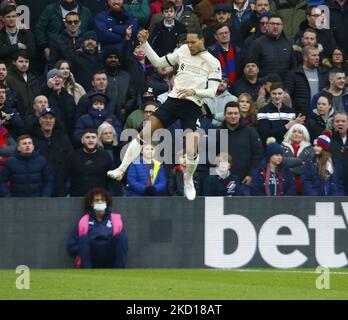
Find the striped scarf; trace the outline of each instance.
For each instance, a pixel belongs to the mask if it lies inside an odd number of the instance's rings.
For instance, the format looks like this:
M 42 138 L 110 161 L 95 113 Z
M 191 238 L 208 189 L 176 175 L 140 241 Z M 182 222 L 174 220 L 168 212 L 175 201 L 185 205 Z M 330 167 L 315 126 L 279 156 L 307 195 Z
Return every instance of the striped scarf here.
M 222 47 L 217 43 L 215 46 L 215 51 L 217 54 L 218 59 L 220 62 L 223 74 L 227 75 L 228 79 L 228 84 L 232 84 L 236 81 L 236 77 L 235 58 L 235 51 L 234 47 L 230 45 L 226 57 L 224 56 Z

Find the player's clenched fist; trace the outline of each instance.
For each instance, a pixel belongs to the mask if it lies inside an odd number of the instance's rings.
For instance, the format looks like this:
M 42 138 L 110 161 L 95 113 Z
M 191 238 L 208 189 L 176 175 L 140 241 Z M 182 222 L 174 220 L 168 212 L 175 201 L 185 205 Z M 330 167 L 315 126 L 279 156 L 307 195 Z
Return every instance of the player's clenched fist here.
M 149 34 L 148 30 L 143 29 L 143 30 L 140 31 L 137 36 L 138 40 L 142 43 L 144 43 L 148 40 L 149 36 Z

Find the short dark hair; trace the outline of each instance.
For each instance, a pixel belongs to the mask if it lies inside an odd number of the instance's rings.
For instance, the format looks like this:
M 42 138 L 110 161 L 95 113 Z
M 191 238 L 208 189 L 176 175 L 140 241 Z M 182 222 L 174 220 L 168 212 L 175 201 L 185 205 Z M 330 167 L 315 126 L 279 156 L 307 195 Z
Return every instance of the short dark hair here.
M 85 134 L 90 133 L 98 135 L 97 130 L 98 129 L 92 128 L 87 128 L 85 129 L 84 129 L 82 133 L 82 138 Z
M 310 16 L 312 12 L 313 9 L 317 8 L 321 9 L 317 6 L 313 5 L 312 6 L 308 6 L 306 10 L 305 11 L 306 16 Z
M 317 31 L 315 29 L 311 28 L 306 28 L 303 33 L 302 36 L 303 38 L 304 33 L 309 32 L 315 34 L 317 38 Z
M 275 14 L 271 14 L 273 15 L 269 17 L 269 20 L 273 18 L 277 18 L 281 20 L 282 22 L 283 20 L 283 18 L 279 15 Z
M 94 80 L 96 75 L 101 74 L 106 74 L 107 76 L 107 72 L 103 69 L 99 70 L 93 73 L 92 80 L 93 82 Z
M 105 198 L 107 204 L 107 208 L 111 209 L 112 205 L 112 198 L 109 193 L 108 191 L 103 188 L 99 187 L 95 187 L 95 188 L 90 189 L 86 195 L 85 198 L 84 202 L 85 210 L 88 211 L 92 209 L 92 206 L 93 200 L 96 195 L 100 195 L 104 198 Z
M 80 21 L 80 16 L 78 12 L 72 11 L 70 12 L 65 15 L 64 21 L 65 21 L 67 17 L 72 16 L 78 16 Z
M 329 79 L 333 76 L 334 76 L 338 73 L 342 73 L 346 75 L 346 72 L 344 70 L 336 68 L 333 69 L 329 71 Z
M 177 9 L 175 3 L 172 1 L 164 1 L 162 5 L 161 6 L 161 11 L 163 14 L 164 10 L 166 10 L 172 8 L 175 10 L 176 13 Z
M 29 60 L 28 52 L 25 50 L 19 50 L 15 52 L 12 56 L 13 61 L 17 61 L 19 57 L 21 57 L 25 59 Z
M 280 89 L 284 90 L 284 86 L 283 86 L 282 82 L 274 82 L 271 84 L 270 91 L 272 91 L 278 89 Z
M 239 112 L 239 107 L 238 102 L 234 101 L 229 101 L 231 102 L 227 102 L 224 108 L 224 113 L 226 113 L 227 108 L 231 107 L 233 108 L 237 108 Z
M 0 84 L 0 89 L 5 89 L 5 90 L 9 87 L 3 82 L 1 83 Z
M 2 16 L 4 16 L 14 11 L 16 12 L 16 6 L 14 5 L 9 4 L 7 5 L 3 8 L 1 12 L 2 14 Z
M 326 98 L 328 101 L 329 105 L 332 105 L 333 97 L 333 95 L 329 92 L 325 92 L 323 93 L 319 96 L 317 101 L 322 97 Z
M 188 31 L 186 35 L 191 34 L 196 34 L 199 39 L 200 39 L 204 38 L 203 33 L 204 32 L 200 29 L 194 29 L 189 31 Z
M 224 27 L 227 27 L 231 33 L 231 29 L 230 26 L 226 23 L 220 23 L 216 24 L 216 25 L 214 29 L 214 33 L 216 34 L 218 30 Z
M 105 98 L 101 95 L 97 95 L 91 98 L 91 103 L 92 105 L 98 102 L 104 104 L 105 104 Z
M 17 141 L 17 145 L 23 140 L 27 139 L 31 139 L 33 142 L 33 139 L 30 135 L 26 134 L 22 134 L 24 135 L 21 135 L 17 138 L 16 143 Z

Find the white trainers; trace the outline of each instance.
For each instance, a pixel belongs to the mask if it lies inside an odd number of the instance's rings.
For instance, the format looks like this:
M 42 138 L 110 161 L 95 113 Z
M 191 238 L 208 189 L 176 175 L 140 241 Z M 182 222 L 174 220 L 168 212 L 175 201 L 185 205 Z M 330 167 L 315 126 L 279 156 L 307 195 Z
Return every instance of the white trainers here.
M 121 181 L 125 173 L 121 170 L 118 168 L 116 168 L 116 169 L 108 171 L 107 174 L 107 176 L 111 178 L 116 180 Z
M 194 200 L 196 196 L 196 191 L 194 185 L 193 178 L 192 176 L 188 177 L 187 173 L 184 177 L 184 193 L 185 197 L 189 200 Z

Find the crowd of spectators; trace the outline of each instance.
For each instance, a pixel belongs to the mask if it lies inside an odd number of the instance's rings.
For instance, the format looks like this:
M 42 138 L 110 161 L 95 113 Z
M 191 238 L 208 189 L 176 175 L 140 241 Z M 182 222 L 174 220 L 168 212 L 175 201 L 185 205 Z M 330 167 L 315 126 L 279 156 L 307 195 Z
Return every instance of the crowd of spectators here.
M 205 49 L 217 58 L 221 64 L 222 80 L 214 98 L 205 98 L 199 123 L 201 161 L 193 178 L 198 196 L 225 196 L 348 195 L 348 41 L 345 33 L 348 28 L 348 0 L 324 0 L 313 3 L 306 0 L 93 0 L 2 0 L 0 32 L 0 197 L 46 197 L 85 196 L 91 188 L 104 188 L 113 196 L 182 196 L 186 164 L 185 143 L 180 135 L 181 123 L 177 121 L 153 144 L 144 145 L 140 157 L 136 159 L 121 182 L 109 179 L 106 173 L 119 165 L 128 142 L 141 130 L 152 114 L 167 98 L 179 69 L 171 67 L 155 68 L 147 59 L 141 44 L 137 40 L 137 32 L 144 28 L 150 31 L 149 43 L 159 56 L 164 56 L 185 44 L 187 32 L 201 29 L 205 42 Z M 23 6 L 27 6 L 29 15 L 21 14 Z

